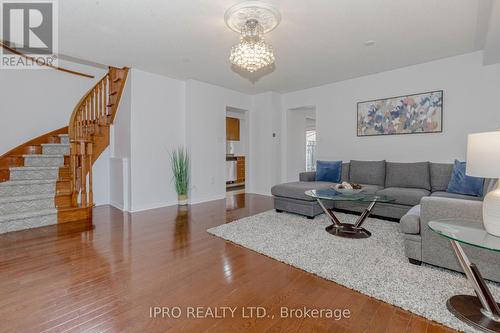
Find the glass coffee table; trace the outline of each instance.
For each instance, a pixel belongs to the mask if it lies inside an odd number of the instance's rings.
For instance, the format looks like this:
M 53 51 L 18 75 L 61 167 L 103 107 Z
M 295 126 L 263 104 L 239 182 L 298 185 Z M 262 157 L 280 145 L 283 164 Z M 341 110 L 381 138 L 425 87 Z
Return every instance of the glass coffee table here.
M 482 222 L 459 219 L 444 219 L 427 223 L 430 229 L 449 240 L 461 266 L 465 273 L 467 278 L 475 292 L 476 296 L 464 295 L 460 295 L 452 296 L 447 302 L 447 308 L 458 318 L 479 330 L 486 332 L 500 332 L 500 308 L 498 303 L 494 299 L 489 289 L 485 283 L 476 265 L 471 263 L 460 245 L 461 243 L 491 251 L 500 252 L 500 238 L 489 234 L 485 231 Z
M 371 236 L 371 232 L 361 227 L 377 203 L 382 202 L 386 203 L 395 201 L 395 199 L 385 196 L 365 193 L 361 192 L 356 194 L 343 194 L 332 188 L 328 189 L 310 190 L 305 192 L 305 195 L 316 199 L 318 203 L 328 217 L 329 217 L 333 224 L 324 229 L 331 234 L 336 236 L 348 238 L 367 238 Z M 366 203 L 369 205 L 367 207 L 362 213 L 354 224 L 348 223 L 342 223 L 335 215 L 333 210 L 326 207 L 323 201 L 352 201 Z

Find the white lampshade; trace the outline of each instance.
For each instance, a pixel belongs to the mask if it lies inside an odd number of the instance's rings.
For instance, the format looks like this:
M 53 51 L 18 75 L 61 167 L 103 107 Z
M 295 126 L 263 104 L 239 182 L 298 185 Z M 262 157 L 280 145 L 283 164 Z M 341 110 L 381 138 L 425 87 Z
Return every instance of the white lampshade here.
M 500 178 L 500 131 L 490 132 L 472 134 L 468 135 L 467 154 L 466 174 L 470 176 L 489 178 Z

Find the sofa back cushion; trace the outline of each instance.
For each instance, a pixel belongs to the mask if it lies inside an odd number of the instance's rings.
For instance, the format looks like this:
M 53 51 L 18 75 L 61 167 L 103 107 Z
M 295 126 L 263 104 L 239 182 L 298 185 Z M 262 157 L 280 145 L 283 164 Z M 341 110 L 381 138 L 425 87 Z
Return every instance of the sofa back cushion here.
M 452 193 L 462 194 L 475 196 L 479 197 L 483 196 L 483 192 L 485 179 L 484 178 L 468 176 L 466 174 L 466 162 L 461 162 L 455 159 L 454 167 L 452 173 L 451 179 L 448 185 L 447 192 Z
M 404 163 L 388 162 L 386 164 L 386 173 L 385 186 L 386 188 L 391 187 L 415 188 L 431 190 L 431 185 L 429 167 L 429 162 Z
M 349 170 L 349 181 L 354 183 L 375 185 L 384 186 L 385 182 L 386 164 L 385 160 L 379 161 L 359 161 L 351 160 Z
M 338 183 L 341 182 L 342 172 L 342 161 L 325 161 L 317 160 L 316 165 L 316 181 L 322 181 Z
M 446 191 L 451 178 L 453 168 L 453 164 L 449 163 L 433 163 L 431 162 L 429 166 L 430 171 L 431 189 L 432 192 L 442 191 Z
M 350 163 L 348 162 L 342 164 L 342 174 L 341 181 L 344 182 L 349 182 L 349 177 Z

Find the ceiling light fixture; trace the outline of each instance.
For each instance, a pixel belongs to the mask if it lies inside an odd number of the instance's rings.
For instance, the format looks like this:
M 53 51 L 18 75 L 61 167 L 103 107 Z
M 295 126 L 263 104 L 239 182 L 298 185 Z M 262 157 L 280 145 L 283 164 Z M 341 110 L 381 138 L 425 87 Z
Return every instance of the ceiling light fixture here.
M 241 34 L 239 44 L 232 47 L 229 60 L 234 65 L 250 72 L 254 72 L 271 65 L 275 62 L 275 58 L 272 46 L 265 41 L 262 36 L 275 28 L 280 22 L 281 16 L 277 9 L 270 5 L 259 1 L 247 1 L 236 5 L 227 10 L 225 16 L 225 22 L 230 29 Z

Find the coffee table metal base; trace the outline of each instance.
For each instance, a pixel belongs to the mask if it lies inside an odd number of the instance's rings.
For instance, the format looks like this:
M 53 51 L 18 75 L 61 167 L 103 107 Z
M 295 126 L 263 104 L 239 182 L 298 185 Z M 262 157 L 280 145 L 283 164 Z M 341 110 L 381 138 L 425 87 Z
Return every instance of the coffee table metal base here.
M 500 304 L 496 303 L 477 266 L 470 262 L 459 242 L 455 240 L 450 240 L 458 260 L 468 280 L 475 292 L 477 297 L 473 296 L 461 295 L 454 296 L 449 299 L 447 303 L 448 309 L 458 318 L 479 330 L 486 332 L 500 332 Z
M 463 321 L 481 331 L 486 332 L 500 332 L 500 321 L 494 319 L 491 314 L 488 315 L 484 313 L 484 309 L 478 297 L 467 295 L 457 295 L 451 297 L 447 302 L 447 307 L 450 312 Z M 498 302 L 496 306 L 500 306 Z
M 318 198 L 317 201 L 320 206 L 327 216 L 329 217 L 333 224 L 324 229 L 329 233 L 336 236 L 347 238 L 361 239 L 370 237 L 371 233 L 367 230 L 361 227 L 362 225 L 368 217 L 375 206 L 377 201 L 376 200 L 372 201 L 369 205 L 362 213 L 354 224 L 342 223 L 335 215 L 332 209 L 328 209 L 322 201 L 322 200 Z
M 367 230 L 363 228 L 357 228 L 350 224 L 343 224 L 337 225 L 333 224 L 325 228 L 326 231 L 331 234 L 337 236 L 347 238 L 352 238 L 359 239 L 371 237 L 371 233 Z

